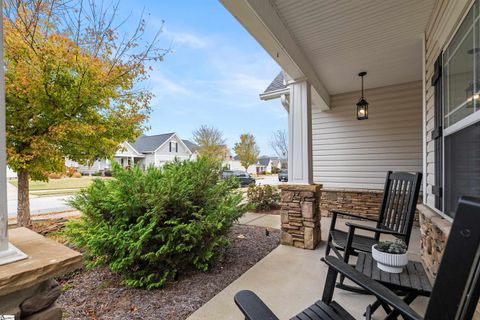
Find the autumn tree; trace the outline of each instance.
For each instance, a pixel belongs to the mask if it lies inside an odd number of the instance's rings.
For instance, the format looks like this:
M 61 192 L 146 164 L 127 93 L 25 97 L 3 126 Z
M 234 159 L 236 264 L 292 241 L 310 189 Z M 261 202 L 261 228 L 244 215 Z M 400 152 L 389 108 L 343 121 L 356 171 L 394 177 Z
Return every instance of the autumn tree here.
M 199 151 L 199 155 L 215 160 L 224 160 L 226 152 L 225 140 L 221 131 L 214 127 L 210 127 L 206 125 L 202 125 L 200 128 L 196 129 L 193 133 L 193 139 L 196 144 L 200 147 Z
M 150 92 L 139 87 L 138 83 L 147 78 L 147 63 L 160 60 L 169 51 L 158 48 L 158 33 L 144 46 L 143 38 L 146 20 L 140 19 L 136 28 L 129 34 L 119 34 L 119 26 L 125 21 L 115 22 L 118 18 L 118 6 L 104 6 L 98 1 L 71 0 L 63 2 L 59 0 L 35 0 L 27 1 L 5 0 L 3 9 L 4 19 L 5 71 L 7 127 L 7 163 L 18 174 L 18 226 L 30 226 L 29 189 L 29 180 L 47 180 L 47 173 L 63 171 L 65 158 L 85 164 L 96 157 L 111 157 L 121 142 L 135 138 L 143 129 L 150 110 L 149 103 L 152 97 Z
M 240 141 L 234 145 L 234 150 L 239 159 L 241 164 L 247 172 L 249 166 L 254 164 L 257 162 L 260 151 L 258 146 L 253 135 L 248 133 L 240 135 Z
M 286 130 L 276 130 L 272 135 L 270 142 L 270 145 L 274 151 L 280 159 L 284 159 L 288 158 L 288 135 Z

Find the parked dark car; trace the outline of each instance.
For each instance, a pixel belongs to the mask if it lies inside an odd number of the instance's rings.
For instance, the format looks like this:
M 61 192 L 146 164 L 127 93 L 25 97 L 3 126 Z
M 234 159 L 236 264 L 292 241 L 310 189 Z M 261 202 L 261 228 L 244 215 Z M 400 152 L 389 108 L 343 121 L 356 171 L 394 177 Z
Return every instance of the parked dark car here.
M 222 178 L 225 179 L 230 177 L 234 175 L 234 171 L 230 170 L 226 170 L 222 172 Z
M 281 183 L 282 181 L 284 182 L 288 182 L 288 170 L 285 169 L 281 170 L 278 174 L 278 179 Z
M 234 176 L 238 179 L 240 183 L 240 187 L 245 187 L 255 183 L 255 179 L 251 177 L 248 173 L 241 171 L 233 170 L 227 170 L 222 173 L 222 177 L 225 179 Z

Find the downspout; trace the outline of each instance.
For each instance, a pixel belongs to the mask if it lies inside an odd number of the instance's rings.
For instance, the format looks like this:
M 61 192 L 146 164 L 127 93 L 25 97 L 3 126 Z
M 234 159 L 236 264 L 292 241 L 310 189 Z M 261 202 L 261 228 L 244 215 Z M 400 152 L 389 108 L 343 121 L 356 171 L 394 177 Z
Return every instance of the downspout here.
M 289 99 L 289 95 L 285 94 L 284 94 L 282 95 L 281 96 L 281 102 L 283 106 L 287 112 L 289 111 L 289 107 L 290 103 Z

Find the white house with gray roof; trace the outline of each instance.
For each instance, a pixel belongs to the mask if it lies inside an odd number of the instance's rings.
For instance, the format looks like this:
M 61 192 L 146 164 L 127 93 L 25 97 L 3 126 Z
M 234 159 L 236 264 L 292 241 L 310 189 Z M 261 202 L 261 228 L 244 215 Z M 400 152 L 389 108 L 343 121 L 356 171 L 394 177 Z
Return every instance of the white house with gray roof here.
M 132 165 L 136 165 L 145 168 L 152 166 L 160 167 L 167 162 L 178 160 L 188 160 L 196 156 L 199 147 L 191 141 L 182 139 L 175 133 L 165 133 L 151 136 L 143 135 L 139 136 L 134 142 L 124 142 L 119 145 L 118 151 L 114 155 L 113 159 L 123 167 L 127 167 Z M 89 174 L 103 171 L 111 169 L 111 161 L 107 159 L 96 160 L 91 166 L 84 166 L 72 161 L 66 161 L 66 165 L 77 168 L 80 173 Z

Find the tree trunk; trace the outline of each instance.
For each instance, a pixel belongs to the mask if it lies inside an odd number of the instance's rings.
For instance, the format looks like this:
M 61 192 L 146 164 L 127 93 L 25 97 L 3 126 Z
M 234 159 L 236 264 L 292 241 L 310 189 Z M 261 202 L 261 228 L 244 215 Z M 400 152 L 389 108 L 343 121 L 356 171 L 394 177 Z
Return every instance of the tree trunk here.
M 29 193 L 29 175 L 28 170 L 22 169 L 17 172 L 18 180 L 18 195 L 17 218 L 17 225 L 20 227 L 25 227 L 30 228 L 31 226 L 30 212 Z

